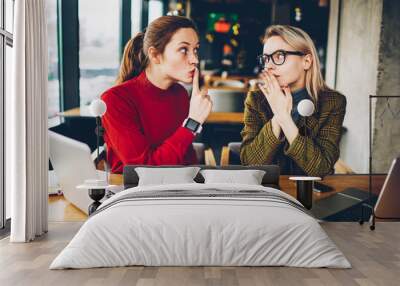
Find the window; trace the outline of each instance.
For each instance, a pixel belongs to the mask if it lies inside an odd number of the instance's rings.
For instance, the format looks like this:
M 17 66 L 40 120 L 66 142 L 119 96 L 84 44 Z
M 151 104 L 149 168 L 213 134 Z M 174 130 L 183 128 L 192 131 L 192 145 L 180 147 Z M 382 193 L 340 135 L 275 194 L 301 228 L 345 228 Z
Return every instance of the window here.
M 48 32 L 49 92 L 48 113 L 49 125 L 54 126 L 60 124 L 57 112 L 68 110 L 76 107 L 88 105 L 93 99 L 97 98 L 106 90 L 113 86 L 119 70 L 121 53 L 122 32 L 122 23 L 130 25 L 130 35 L 134 35 L 143 28 L 143 21 L 147 22 L 149 13 L 160 16 L 162 12 L 162 2 L 158 0 L 151 0 L 152 12 L 147 9 L 148 0 L 130 0 L 126 2 L 122 0 L 111 1 L 107 0 L 82 0 L 68 1 L 46 0 L 48 24 Z M 127 14 L 120 10 L 128 8 L 130 17 L 128 21 L 122 16 Z M 144 9 L 146 14 L 142 13 Z
M 87 0 L 83 1 L 79 1 L 79 43 L 80 95 L 80 106 L 89 104 L 94 99 L 98 97 L 107 89 L 112 87 L 117 76 L 119 65 L 119 31 L 120 5 L 119 1 L 99 0 Z
M 14 4 L 14 0 L 0 0 L 0 230 L 1 228 L 0 235 L 4 234 L 4 229 L 6 224 L 6 220 L 10 218 L 11 214 L 10 205 L 10 194 L 6 192 L 5 183 L 5 138 L 5 124 L 4 120 L 5 116 L 5 101 L 9 96 L 11 89 L 12 56 L 13 36 Z M 5 231 L 8 232 L 8 227 Z
M 53 0 L 46 0 L 47 29 L 48 35 L 48 101 L 48 118 L 54 118 L 60 110 L 60 97 L 59 74 L 58 46 L 57 29 L 58 25 L 57 24 L 57 1 Z
M 150 23 L 157 18 L 162 16 L 163 14 L 163 5 L 162 1 L 158 0 L 150 0 L 149 3 L 148 19 L 148 23 Z
M 142 0 L 132 0 L 131 5 L 131 32 L 132 36 L 134 36 L 139 32 L 142 30 L 141 24 L 142 20 Z
M 13 33 L 14 8 L 14 0 L 5 0 L 5 12 L 6 16 L 5 19 L 6 21 L 5 30 L 11 33 Z
M 5 71 L 6 69 L 5 78 L 5 91 L 6 97 L 10 98 L 7 95 L 11 94 L 11 89 L 12 61 L 12 49 L 13 48 L 8 45 L 6 45 L 6 57 L 5 62 L 6 66 Z M 11 218 L 11 194 L 9 188 L 6 188 L 5 194 L 6 202 L 6 208 L 5 212 L 6 216 L 5 218 L 7 219 Z

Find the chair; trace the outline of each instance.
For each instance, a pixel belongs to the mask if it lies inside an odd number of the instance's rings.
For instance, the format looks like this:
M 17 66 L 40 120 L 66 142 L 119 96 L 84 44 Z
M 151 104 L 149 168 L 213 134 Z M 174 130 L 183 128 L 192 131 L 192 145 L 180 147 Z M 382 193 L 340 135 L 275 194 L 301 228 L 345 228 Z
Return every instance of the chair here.
M 337 162 L 336 162 L 334 166 L 335 172 L 335 174 L 355 174 L 355 173 L 343 160 L 339 158 Z
M 222 149 L 220 161 L 220 165 L 222 166 L 233 165 L 241 165 L 240 154 L 240 152 L 241 142 L 229 142 L 227 146 L 223 146 Z
M 194 151 L 195 149 L 197 159 L 199 163 L 199 164 L 204 165 L 216 166 L 216 162 L 214 154 L 211 148 L 206 149 L 204 143 L 196 142 L 194 142 L 193 145 Z

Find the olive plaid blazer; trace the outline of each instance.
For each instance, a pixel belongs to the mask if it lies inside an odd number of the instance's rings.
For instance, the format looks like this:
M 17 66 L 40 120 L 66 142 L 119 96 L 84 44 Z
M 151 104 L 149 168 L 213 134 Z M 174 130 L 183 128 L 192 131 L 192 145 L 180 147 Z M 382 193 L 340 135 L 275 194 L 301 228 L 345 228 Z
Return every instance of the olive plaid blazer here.
M 299 134 L 290 146 L 286 139 L 278 140 L 273 133 L 270 119 L 272 118 L 273 114 L 265 97 L 260 90 L 249 92 L 245 100 L 244 123 L 244 127 L 241 133 L 242 139 L 240 154 L 242 165 L 278 164 L 281 169 L 281 174 L 320 176 L 322 177 L 333 172 L 333 167 L 339 157 L 339 144 L 341 137 L 341 133 L 346 107 L 346 98 L 341 94 L 332 90 L 323 91 L 319 95 L 318 103 L 314 114 L 306 119 L 302 116 L 296 124 L 299 129 Z

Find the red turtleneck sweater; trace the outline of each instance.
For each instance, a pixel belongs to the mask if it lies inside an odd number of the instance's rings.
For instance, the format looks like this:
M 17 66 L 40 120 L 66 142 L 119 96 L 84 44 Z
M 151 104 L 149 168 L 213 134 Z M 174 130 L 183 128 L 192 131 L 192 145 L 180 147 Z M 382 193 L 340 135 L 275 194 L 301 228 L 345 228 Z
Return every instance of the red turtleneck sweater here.
M 193 132 L 181 126 L 184 120 L 188 115 L 189 107 L 189 97 L 184 87 L 177 83 L 174 84 L 166 90 L 162 90 L 151 83 L 147 78 L 144 71 L 138 76 L 108 90 L 101 95 L 107 106 L 107 110 L 102 119 L 102 123 L 105 129 L 104 139 L 107 145 L 107 161 L 113 173 L 122 173 L 124 165 L 131 164 L 158 165 L 184 165 L 197 163 L 196 155 L 192 145 L 194 137 Z

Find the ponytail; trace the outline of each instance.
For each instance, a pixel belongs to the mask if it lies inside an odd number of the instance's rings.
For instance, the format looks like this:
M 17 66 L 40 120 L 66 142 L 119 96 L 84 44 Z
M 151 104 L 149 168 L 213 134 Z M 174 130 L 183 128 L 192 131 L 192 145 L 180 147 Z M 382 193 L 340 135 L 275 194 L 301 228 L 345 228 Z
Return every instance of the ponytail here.
M 144 32 L 139 32 L 134 38 L 129 40 L 125 46 L 121 64 L 118 76 L 116 80 L 116 84 L 120 84 L 139 75 L 149 64 L 149 60 L 147 55 L 147 51 L 150 47 L 154 47 L 158 54 L 162 54 L 166 46 L 176 31 L 182 28 L 191 28 L 197 32 L 197 29 L 193 21 L 187 18 L 180 16 L 162 16 L 151 22 Z
M 115 83 L 120 84 L 139 75 L 144 69 L 147 65 L 147 58 L 143 51 L 144 33 L 140 31 L 136 36 L 128 41 L 125 46 L 121 63 L 118 76 Z

